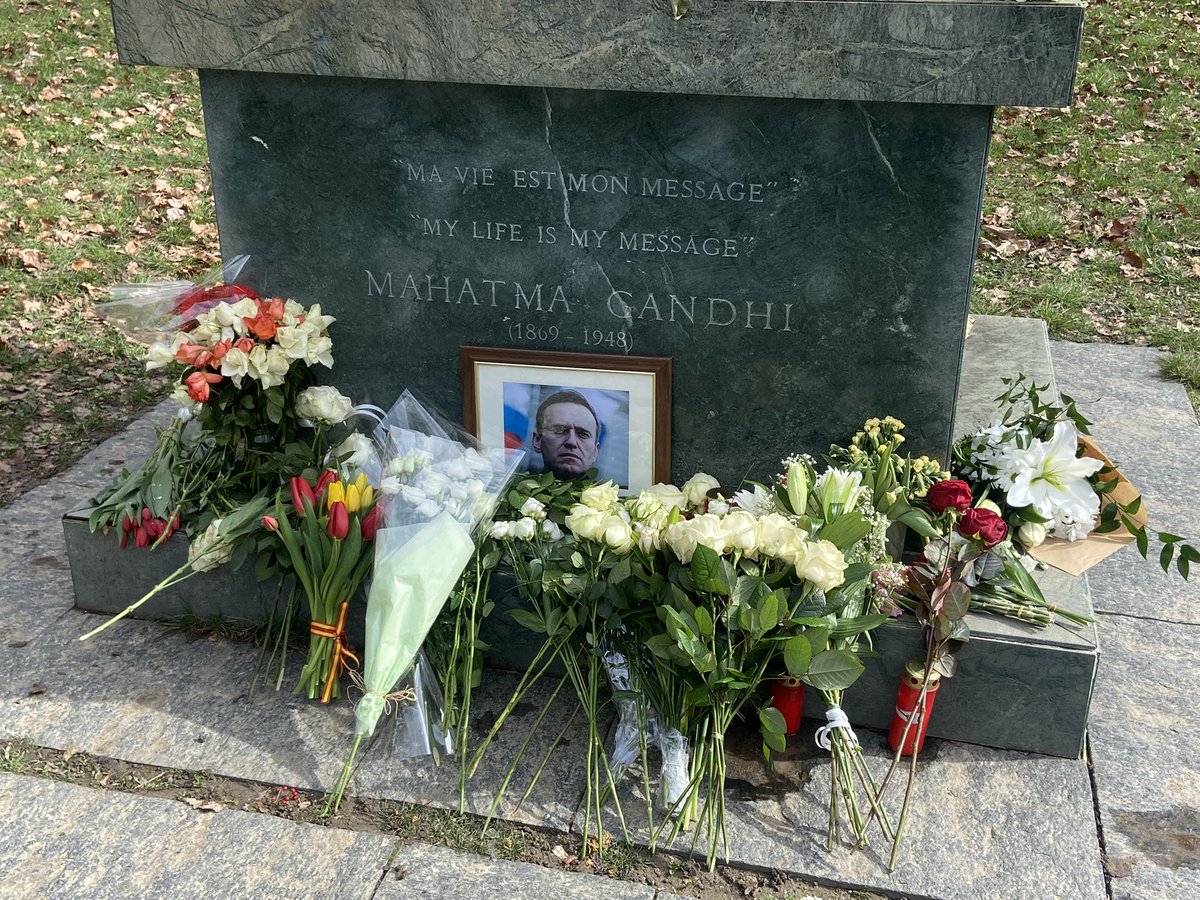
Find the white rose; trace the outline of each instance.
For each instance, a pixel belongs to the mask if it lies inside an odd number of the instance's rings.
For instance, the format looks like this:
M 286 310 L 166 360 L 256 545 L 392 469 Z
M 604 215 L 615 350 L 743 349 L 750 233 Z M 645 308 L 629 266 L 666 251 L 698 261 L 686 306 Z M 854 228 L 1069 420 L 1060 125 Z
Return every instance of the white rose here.
M 190 543 L 188 555 L 189 561 L 193 570 L 199 572 L 208 571 L 216 568 L 230 559 L 233 553 L 233 545 L 223 542 L 220 536 L 219 531 L 223 519 L 214 519 L 204 532 Z
M 744 510 L 736 509 L 729 512 L 720 519 L 721 528 L 724 534 L 726 544 L 729 549 L 739 551 L 743 554 L 753 556 L 757 547 L 756 534 L 757 519 L 752 514 Z
M 217 307 L 226 306 L 236 319 L 249 318 L 257 318 L 259 310 L 258 302 L 248 297 L 244 297 L 231 305 L 222 303 Z
M 663 502 L 648 490 L 644 490 L 635 498 L 625 500 L 626 507 L 630 512 L 633 519 L 639 521 L 644 521 L 654 518 L 664 511 Z
M 297 397 L 295 408 L 296 416 L 327 425 L 335 425 L 344 421 L 354 413 L 353 402 L 332 386 L 314 386 L 308 388 Z
M 684 509 L 687 505 L 683 491 L 673 485 L 660 483 L 642 491 L 641 497 L 651 497 L 657 499 L 668 513 L 674 508 Z
M 778 513 L 772 513 L 759 518 L 756 523 L 755 544 L 764 555 L 775 558 L 780 558 L 780 552 L 788 538 L 797 531 L 795 525 L 783 515 Z
M 511 531 L 512 537 L 517 540 L 528 541 L 533 539 L 536 535 L 538 530 L 538 523 L 531 518 L 525 517 L 513 524 Z
M 704 514 L 687 521 L 690 532 L 696 543 L 710 548 L 718 554 L 723 554 L 728 549 L 727 536 L 722 525 L 721 517 L 709 514 Z
M 661 547 L 663 536 L 663 531 L 661 527 L 650 525 L 646 523 L 639 523 L 636 528 L 637 542 L 643 553 L 650 554 L 658 551 Z
M 443 474 L 430 469 L 422 470 L 415 483 L 430 496 L 441 496 L 449 492 L 450 482 Z
M 628 553 L 632 548 L 634 540 L 631 524 L 618 516 L 611 515 L 607 517 L 604 529 L 603 538 L 605 544 L 618 553 Z
M 248 354 L 238 348 L 231 348 L 222 359 L 221 374 L 232 379 L 236 387 L 240 388 L 243 379 L 250 374 L 250 362 Z
M 196 401 L 188 394 L 186 385 L 180 383 L 175 386 L 171 395 L 171 399 L 178 403 L 182 410 L 186 410 L 189 414 L 194 414 L 199 411 L 202 405 Z
M 323 315 L 319 304 L 313 304 L 305 315 L 305 324 L 317 334 L 327 331 L 329 325 L 335 322 L 336 318 L 331 316 Z
M 452 460 L 444 464 L 442 468 L 445 475 L 452 480 L 457 481 L 465 481 L 471 477 L 471 470 L 465 461 L 461 457 Z
M 822 540 L 810 543 L 803 558 L 796 567 L 799 575 L 812 583 L 822 590 L 828 591 L 843 583 L 847 564 L 840 550 L 831 542 Z
M 440 506 L 431 500 L 426 500 L 416 508 L 416 513 L 428 519 L 434 518 L 442 511 Z
M 714 488 L 719 487 L 719 482 L 711 476 L 702 472 L 696 474 L 682 486 L 682 491 L 686 505 L 690 508 L 698 509 L 703 508 L 706 501 L 707 493 Z
M 1020 528 L 1017 533 L 1017 540 L 1027 549 L 1032 549 L 1038 546 L 1044 542 L 1047 536 L 1047 530 L 1044 524 L 1032 522 L 1025 522 Z
M 611 480 L 602 484 L 593 485 L 583 490 L 580 498 L 580 502 L 593 509 L 601 511 L 608 511 L 618 502 L 619 492 L 617 486 Z
M 598 542 L 602 540 L 607 518 L 606 514 L 583 504 L 576 504 L 564 520 L 568 529 L 579 538 Z
M 232 328 L 240 334 L 244 332 L 245 327 L 241 319 L 243 315 L 248 315 L 252 318 L 257 315 L 257 308 L 248 313 L 240 313 L 236 311 L 233 305 L 225 302 L 220 302 L 210 312 L 214 322 L 222 328 Z
M 800 529 L 793 527 L 790 532 L 783 535 L 783 539 L 776 553 L 775 557 L 793 566 L 799 572 L 810 549 L 810 543 L 805 532 Z
M 224 329 L 208 314 L 196 318 L 197 326 L 187 335 L 191 341 L 205 346 L 211 346 L 221 340 L 232 340 L 235 336 L 232 328 Z
M 495 521 L 491 528 L 490 533 L 493 538 L 502 540 L 510 537 L 512 533 L 512 523 L 505 521 Z
M 362 469 L 366 467 L 372 456 L 374 449 L 371 439 L 361 433 L 355 432 L 347 436 L 334 450 L 334 456 L 340 460 L 343 467 L 347 469 Z
M 400 485 L 397 492 L 403 502 L 412 507 L 417 507 L 428 499 L 425 493 L 419 489 L 409 485 Z
M 522 505 L 520 509 L 521 515 L 537 521 L 545 520 L 545 506 L 535 498 L 529 497 Z
M 563 533 L 560 527 L 553 521 L 547 520 L 542 523 L 542 532 L 544 537 L 552 542 L 556 542 L 562 539 Z
M 666 534 L 666 542 L 682 563 L 686 564 L 690 563 L 697 545 L 697 536 L 690 520 L 681 520 L 667 527 Z
M 283 326 L 276 329 L 275 339 L 278 345 L 291 360 L 304 360 L 308 354 L 308 347 L 309 335 L 308 331 L 302 328 Z
M 332 355 L 332 340 L 325 336 L 310 338 L 304 360 L 309 366 L 319 363 L 331 369 L 334 363 Z
M 145 367 L 146 371 L 150 371 L 170 365 L 175 362 L 175 351 L 169 343 L 159 341 L 153 344 L 147 349 Z
M 380 492 L 385 495 L 389 496 L 393 496 L 399 493 L 403 486 L 402 482 L 394 476 L 386 476 L 381 480 L 380 487 Z
M 289 299 L 285 301 L 284 310 L 284 317 L 283 321 L 288 325 L 295 325 L 304 314 L 305 310 L 301 304 L 293 300 Z

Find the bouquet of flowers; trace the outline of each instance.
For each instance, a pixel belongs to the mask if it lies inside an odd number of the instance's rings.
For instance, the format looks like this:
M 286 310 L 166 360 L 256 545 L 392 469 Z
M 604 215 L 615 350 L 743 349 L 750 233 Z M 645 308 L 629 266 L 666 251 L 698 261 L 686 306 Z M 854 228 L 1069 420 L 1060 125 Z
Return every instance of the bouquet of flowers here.
M 264 491 L 271 493 L 292 473 L 318 464 L 318 442 L 301 441 L 300 430 L 324 388 L 313 388 L 312 366 L 333 366 L 330 317 L 322 314 L 319 304 L 306 308 L 293 301 L 276 298 L 261 300 L 251 288 L 235 284 L 217 284 L 216 272 L 204 283 L 177 282 L 117 287 L 118 298 L 107 310 L 109 320 L 132 336 L 158 335 L 147 351 L 147 370 L 176 367 L 181 371 L 172 396 L 180 405 L 180 416 L 160 434 L 158 444 L 146 462 L 133 472 L 124 471 L 112 488 L 97 498 L 90 519 L 91 530 L 119 527 L 125 541 L 131 533 L 137 546 L 154 546 L 180 527 L 193 536 L 203 531 L 210 521 Z M 342 421 L 350 412 L 348 400 L 344 412 L 323 404 L 327 422 Z M 222 271 L 229 277 L 241 268 L 242 257 Z
M 995 497 L 994 509 L 1014 531 L 1017 541 L 1035 556 L 1051 560 L 1047 548 L 1057 542 L 1078 543 L 1077 563 L 1067 559 L 1062 566 L 1076 575 L 1126 543 L 1135 541 L 1140 554 L 1147 558 L 1151 534 L 1160 542 L 1159 563 L 1168 572 L 1173 564 L 1180 575 L 1187 579 L 1191 564 L 1200 562 L 1200 550 L 1179 536 L 1149 528 L 1141 498 L 1090 439 L 1088 422 L 1070 396 L 1046 397 L 1048 390 L 1020 377 L 1005 380 L 1007 390 L 996 400 L 1001 409 L 1000 421 L 961 439 L 954 447 L 956 468 L 983 502 Z M 1123 533 L 1124 541 L 1112 540 Z
M 374 431 L 375 443 L 381 449 L 380 516 L 366 618 L 366 638 L 360 687 L 364 693 L 355 708 L 355 742 L 326 809 L 336 811 L 344 795 L 360 745 L 374 733 L 382 714 L 396 702 L 409 704 L 408 732 L 403 738 L 414 753 L 429 753 L 438 742 L 449 750 L 453 738 L 442 729 L 440 710 L 426 710 L 426 702 L 439 700 L 421 684 L 396 692 L 396 684 L 417 665 L 416 679 L 427 683 L 418 660 L 420 648 L 476 549 L 475 530 L 490 516 L 503 490 L 523 455 L 502 450 L 481 453 L 473 439 L 421 405 L 406 391 Z
M 308 602 L 311 637 L 307 660 L 294 691 L 326 703 L 339 694 L 339 675 L 351 664 L 357 664 L 357 658 L 346 644 L 345 629 L 350 603 L 371 566 L 378 519 L 375 491 L 362 472 L 352 479 L 335 470 L 326 470 L 313 486 L 301 475 L 290 479 L 290 509 L 285 503 L 283 489 L 275 500 L 275 515 L 262 520 L 265 527 L 277 536 Z

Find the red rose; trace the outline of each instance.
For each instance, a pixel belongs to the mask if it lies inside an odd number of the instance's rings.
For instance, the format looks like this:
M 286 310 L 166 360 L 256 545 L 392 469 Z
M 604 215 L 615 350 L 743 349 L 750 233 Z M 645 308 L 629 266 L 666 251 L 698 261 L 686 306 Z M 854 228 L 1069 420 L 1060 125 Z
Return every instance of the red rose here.
M 1003 519 L 992 510 L 980 508 L 970 508 L 964 513 L 958 528 L 960 534 L 968 538 L 978 538 L 989 548 L 1001 542 L 1007 536 L 1008 528 Z
M 947 508 L 954 508 L 961 512 L 967 511 L 971 504 L 973 498 L 970 486 L 962 480 L 946 480 L 932 484 L 927 493 L 927 500 L 933 512 L 937 514 L 943 513 Z

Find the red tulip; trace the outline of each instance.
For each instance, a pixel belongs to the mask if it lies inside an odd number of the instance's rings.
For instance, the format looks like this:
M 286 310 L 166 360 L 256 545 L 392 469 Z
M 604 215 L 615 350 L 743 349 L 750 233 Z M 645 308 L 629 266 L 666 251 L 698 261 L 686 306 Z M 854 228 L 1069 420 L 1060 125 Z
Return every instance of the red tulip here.
M 335 540 L 342 540 L 347 536 L 349 529 L 349 517 L 345 504 L 341 502 L 335 502 L 330 508 L 326 530 L 328 535 Z
M 304 517 L 307 513 L 305 502 L 306 500 L 309 507 L 316 508 L 316 498 L 312 488 L 303 477 L 296 476 L 291 479 L 291 490 L 293 507 L 299 516 Z
M 378 507 L 373 507 L 367 515 L 362 520 L 360 524 L 361 535 L 365 541 L 374 541 L 378 527 Z
M 145 530 L 149 535 L 151 542 L 157 541 L 166 529 L 166 522 L 161 519 L 151 519 L 145 526 Z
M 338 472 L 331 470 L 327 470 L 322 473 L 317 482 L 315 488 L 315 493 L 318 497 L 323 494 L 329 484 L 338 480 Z
M 277 519 L 269 515 L 264 515 L 262 518 L 262 525 L 269 531 L 274 532 L 278 531 L 279 523 Z
M 135 532 L 135 546 L 142 549 L 149 547 L 151 540 L 150 535 L 147 529 L 143 527 L 138 527 Z

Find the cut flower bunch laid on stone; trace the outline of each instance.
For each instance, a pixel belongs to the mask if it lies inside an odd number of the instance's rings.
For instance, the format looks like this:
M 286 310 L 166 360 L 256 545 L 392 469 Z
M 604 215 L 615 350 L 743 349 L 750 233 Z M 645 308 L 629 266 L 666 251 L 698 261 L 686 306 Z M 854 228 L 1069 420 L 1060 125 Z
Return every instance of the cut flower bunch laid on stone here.
M 956 443 L 952 464 L 901 452 L 906 426 L 893 417 L 873 418 L 823 458 L 789 455 L 767 481 L 725 486 L 701 471 L 682 483 L 622 492 L 614 482 L 521 473 L 521 451 L 487 446 L 406 390 L 390 409 L 356 405 L 332 386 L 314 384 L 314 366 L 332 367 L 331 317 L 292 301 L 261 298 L 247 286 L 215 284 L 160 287 L 129 332 L 146 335 L 149 320 L 170 326 L 150 347 L 148 366 L 179 366 L 178 414 L 148 459 L 95 501 L 91 526 L 112 532 L 113 545 L 149 553 L 169 541 L 189 541 L 188 562 L 98 630 L 141 608 L 184 579 L 253 561 L 258 575 L 277 595 L 263 640 L 262 667 L 278 691 L 292 650 L 303 653 L 295 693 L 326 704 L 349 694 L 357 710 L 352 745 L 324 812 L 334 816 L 353 785 L 357 762 L 387 744 L 403 758 L 430 756 L 457 769 L 460 798 L 514 712 L 542 681 L 558 681 L 536 721 L 550 729 L 550 706 L 567 686 L 586 725 L 588 741 L 553 752 L 579 754 L 584 768 L 583 845 L 603 847 L 609 831 L 631 840 L 631 804 L 652 848 L 673 845 L 688 833 L 711 867 L 728 854 L 726 839 L 727 738 L 748 727 L 758 732 L 766 766 L 796 732 L 775 700 L 779 683 L 809 686 L 819 698 L 816 742 L 831 758 L 826 845 L 863 848 L 880 839 L 896 863 L 935 692 L 961 670 L 956 655 L 971 638 L 970 613 L 1000 615 L 1035 628 L 1082 626 L 1088 618 L 1048 604 L 1039 585 L 1037 552 L 1050 536 L 1070 546 L 1123 529 L 1145 556 L 1152 533 L 1163 545 L 1159 560 L 1186 577 L 1198 551 L 1181 537 L 1149 530 L 1136 493 L 1090 443 L 1076 405 L 1017 379 L 998 401 L 998 420 Z M 852 722 L 863 696 L 859 678 L 877 661 L 876 643 L 893 620 L 906 617 L 916 624 L 889 742 L 895 754 L 889 771 L 875 771 Z M 501 581 L 517 600 L 504 615 L 530 635 L 536 649 L 507 701 L 481 711 L 474 692 L 490 676 L 482 661 Z M 547 765 L 522 760 L 528 739 L 511 759 L 490 813 L 518 786 L 528 797 Z M 894 786 L 904 756 L 910 756 L 906 789 Z M 383 722 L 388 738 L 371 740 Z

